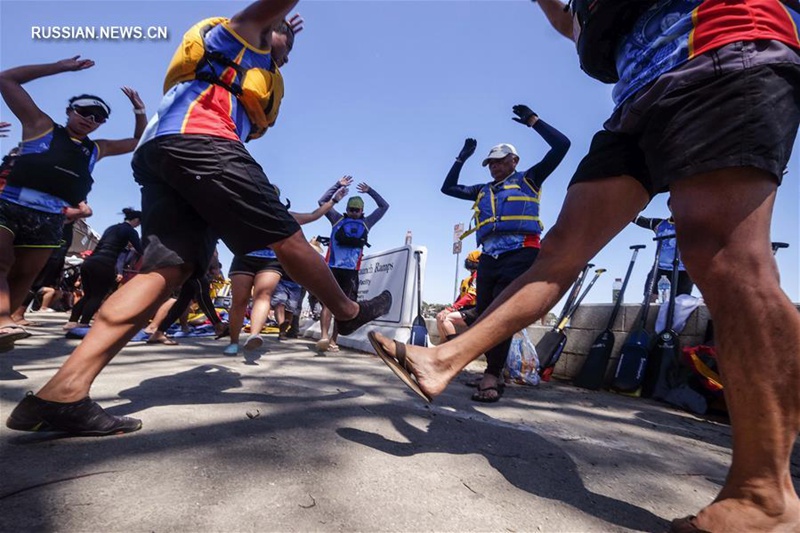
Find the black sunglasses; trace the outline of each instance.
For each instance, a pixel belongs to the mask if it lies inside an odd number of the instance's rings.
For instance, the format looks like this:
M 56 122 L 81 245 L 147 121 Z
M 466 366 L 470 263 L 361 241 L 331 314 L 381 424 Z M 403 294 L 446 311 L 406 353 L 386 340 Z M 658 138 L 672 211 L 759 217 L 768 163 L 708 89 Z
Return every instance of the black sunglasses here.
M 102 113 L 93 111 L 88 108 L 82 108 L 73 106 L 72 109 L 73 111 L 82 117 L 88 119 L 97 124 L 103 124 L 109 118 Z

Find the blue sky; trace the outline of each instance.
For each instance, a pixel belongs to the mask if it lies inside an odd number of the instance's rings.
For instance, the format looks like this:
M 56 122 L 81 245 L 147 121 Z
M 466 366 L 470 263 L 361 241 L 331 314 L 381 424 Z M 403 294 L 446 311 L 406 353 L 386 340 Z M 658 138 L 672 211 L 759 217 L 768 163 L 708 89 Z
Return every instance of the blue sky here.
M 512 121 L 511 106 L 523 102 L 570 138 L 573 146 L 563 162 L 544 184 L 541 216 L 547 228 L 555 221 L 572 174 L 594 135 L 611 111 L 610 87 L 591 80 L 579 70 L 573 45 L 550 28 L 537 6 L 528 0 L 490 1 L 316 1 L 301 1 L 297 9 L 307 21 L 284 72 L 286 94 L 276 128 L 247 147 L 297 211 L 312 211 L 320 194 L 345 173 L 374 187 L 392 206 L 370 235 L 373 252 L 402 245 L 407 230 L 412 230 L 414 243 L 429 247 L 424 300 L 443 303 L 452 300 L 455 269 L 452 241 L 453 224 L 469 221 L 471 203 L 443 196 L 438 189 L 467 136 L 478 139 L 478 150 L 464 167 L 461 184 L 490 181 L 490 175 L 479 163 L 492 145 L 510 141 L 519 149 L 523 169 L 538 162 L 548 147 L 536 133 Z M 96 93 L 111 103 L 112 117 L 95 135 L 99 138 L 116 138 L 131 135 L 134 118 L 120 85 L 136 87 L 151 113 L 157 108 L 166 67 L 185 29 L 209 16 L 230 16 L 248 4 L 236 1 L 31 1 L 0 0 L 0 68 L 49 62 L 77 55 L 96 61 L 94 69 L 36 80 L 26 86 L 40 107 L 57 121 L 63 121 L 67 98 L 85 92 Z M 799 302 L 800 240 L 798 160 L 795 152 L 778 195 L 772 239 L 791 243 L 777 256 L 785 292 Z M 139 194 L 130 172 L 130 155 L 103 159 L 95 168 L 95 185 L 89 199 L 95 214 L 88 222 L 99 231 L 122 219 L 121 208 L 139 204 Z M 648 244 L 634 271 L 625 301 L 637 302 L 655 249 L 649 231 L 630 225 L 592 261 L 608 270 L 585 301 L 610 302 L 612 280 L 625 274 L 632 244 Z M 41 40 L 32 38 L 33 26 L 155 26 L 168 28 L 168 40 Z M 0 142 L 4 154 L 20 139 L 19 125 L 4 104 L 0 104 L 0 119 L 14 123 L 12 136 Z M 666 216 L 665 196 L 658 196 L 642 214 L 646 216 Z M 324 219 L 304 227 L 307 236 L 328 234 L 331 226 Z M 221 254 L 227 271 L 231 256 L 225 249 Z M 475 246 L 471 236 L 465 243 L 465 253 Z

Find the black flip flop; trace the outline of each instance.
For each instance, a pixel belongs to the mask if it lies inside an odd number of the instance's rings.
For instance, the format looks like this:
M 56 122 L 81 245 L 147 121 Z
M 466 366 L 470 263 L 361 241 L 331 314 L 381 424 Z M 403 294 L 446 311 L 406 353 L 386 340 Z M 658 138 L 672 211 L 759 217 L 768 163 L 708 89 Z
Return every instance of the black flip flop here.
M 410 389 L 427 402 L 432 402 L 432 398 L 424 392 L 422 390 L 414 377 L 408 370 L 406 363 L 405 344 L 394 341 L 397 355 L 395 357 L 389 354 L 377 340 L 374 332 L 368 332 L 368 338 L 372 346 L 376 353 L 384 362 Z

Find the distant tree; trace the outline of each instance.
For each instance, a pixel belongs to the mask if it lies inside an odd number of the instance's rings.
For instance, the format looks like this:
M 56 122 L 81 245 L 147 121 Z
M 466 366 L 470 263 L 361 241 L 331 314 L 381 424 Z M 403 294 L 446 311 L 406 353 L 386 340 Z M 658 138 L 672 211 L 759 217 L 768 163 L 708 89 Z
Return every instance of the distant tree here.
M 446 308 L 448 304 L 433 303 L 423 302 L 422 309 L 423 316 L 429 318 L 435 317 L 438 313 Z

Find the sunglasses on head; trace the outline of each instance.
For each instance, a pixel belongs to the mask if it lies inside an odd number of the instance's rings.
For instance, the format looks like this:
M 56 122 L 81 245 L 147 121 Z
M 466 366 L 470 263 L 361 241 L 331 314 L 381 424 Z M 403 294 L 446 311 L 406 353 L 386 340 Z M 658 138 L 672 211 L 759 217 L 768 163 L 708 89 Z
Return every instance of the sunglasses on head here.
M 72 109 L 73 111 L 82 117 L 90 120 L 96 124 L 102 124 L 107 121 L 107 116 L 101 112 L 95 111 L 89 108 L 84 108 L 73 106 Z

